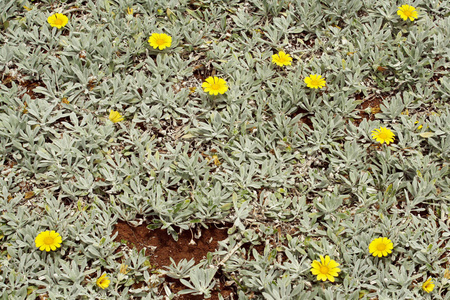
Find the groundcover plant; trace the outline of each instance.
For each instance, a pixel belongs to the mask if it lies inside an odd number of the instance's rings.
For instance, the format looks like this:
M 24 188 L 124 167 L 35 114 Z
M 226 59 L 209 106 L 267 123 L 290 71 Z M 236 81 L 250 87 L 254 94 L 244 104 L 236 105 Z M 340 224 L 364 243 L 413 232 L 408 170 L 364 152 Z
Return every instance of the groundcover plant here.
M 450 76 L 450 2 L 446 0 L 389 1 L 385 0 L 42 0 L 2 0 L 0 10 L 0 299 L 450 299 Z

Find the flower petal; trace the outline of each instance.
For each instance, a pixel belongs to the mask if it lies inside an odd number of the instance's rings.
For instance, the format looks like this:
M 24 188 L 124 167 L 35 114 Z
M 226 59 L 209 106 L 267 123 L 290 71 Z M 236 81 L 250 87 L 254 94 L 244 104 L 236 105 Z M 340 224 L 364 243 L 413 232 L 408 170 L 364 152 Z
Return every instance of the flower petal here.
M 326 281 L 327 280 L 327 276 L 321 273 L 317 275 L 317 279 L 320 280 Z
M 311 268 L 311 271 L 313 275 L 317 275 L 321 273 L 320 272 L 318 269 L 313 268 L 312 270 Z
M 330 280 L 332 282 L 334 282 L 335 281 L 333 276 L 332 276 L 329 274 L 326 275 L 329 281 Z
M 323 256 L 321 254 L 320 256 L 321 264 L 324 265 L 325 265 L 325 261 Z
M 335 262 L 337 261 L 331 260 L 330 261 L 328 265 L 329 268 L 333 269 L 337 267 L 338 265 L 339 267 L 339 263 Z

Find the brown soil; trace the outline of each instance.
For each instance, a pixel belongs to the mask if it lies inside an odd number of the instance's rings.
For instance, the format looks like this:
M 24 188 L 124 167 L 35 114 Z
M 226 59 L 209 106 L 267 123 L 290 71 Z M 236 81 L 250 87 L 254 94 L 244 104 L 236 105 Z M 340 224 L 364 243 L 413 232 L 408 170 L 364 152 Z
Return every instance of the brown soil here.
M 365 100 L 355 109 L 360 110 L 358 114 L 362 117 L 359 119 L 355 119 L 354 122 L 355 125 L 359 125 L 362 121 L 363 119 L 372 120 L 372 122 L 375 118 L 375 114 L 380 112 L 381 110 L 380 106 L 383 102 L 383 98 L 381 97 L 370 97 L 370 99 Z M 362 99 L 364 95 L 363 94 L 359 94 L 355 96 L 357 101 Z M 369 107 L 371 108 L 371 112 L 369 114 L 365 112 L 366 107 L 367 108 Z
M 216 71 L 211 65 L 206 63 L 207 64 L 199 64 L 193 67 L 193 76 L 199 81 L 204 82 L 207 77 L 214 76 L 216 75 Z
M 306 115 L 306 116 L 301 117 L 299 124 L 303 124 L 307 125 L 310 129 L 313 129 L 313 124 L 311 120 L 310 116 Z M 306 114 L 311 113 L 306 110 L 302 108 L 298 107 L 296 111 L 292 113 L 291 117 L 294 118 L 299 114 Z
M 12 82 L 14 82 L 19 86 L 20 86 L 27 91 L 24 93 L 29 95 L 31 99 L 42 98 L 44 98 L 44 95 L 40 94 L 36 94 L 33 90 L 37 87 L 42 86 L 40 87 L 45 87 L 45 85 L 42 81 L 38 80 L 20 80 L 16 77 L 12 77 L 10 74 L 6 74 L 0 73 L 1 83 L 7 87 L 10 88 L 12 87 Z
M 119 242 L 126 241 L 128 246 L 139 251 L 145 248 L 145 253 L 149 258 L 150 263 L 160 269 L 171 264 L 170 257 L 177 263 L 183 259 L 189 260 L 194 259 L 196 263 L 205 258 L 208 252 L 214 252 L 217 248 L 218 242 L 227 238 L 227 228 L 219 229 L 212 224 L 208 224 L 209 229 L 201 228 L 201 235 L 199 239 L 195 239 L 193 235 L 197 234 L 197 230 L 189 231 L 184 231 L 178 235 L 178 241 L 176 241 L 168 234 L 166 230 L 158 229 L 152 230 L 148 229 L 146 224 L 134 227 L 123 221 L 119 221 L 115 226 L 113 234 L 118 233 L 115 241 Z M 225 276 L 219 276 L 220 270 L 216 276 L 220 283 L 212 293 L 211 300 L 219 299 L 217 294 L 221 294 L 226 299 L 237 299 L 234 286 L 225 286 Z M 169 285 L 173 293 L 175 293 L 186 288 L 180 281 L 166 276 L 165 278 Z M 188 294 L 179 296 L 175 299 L 184 300 L 191 300 L 204 299 L 202 295 L 198 296 Z

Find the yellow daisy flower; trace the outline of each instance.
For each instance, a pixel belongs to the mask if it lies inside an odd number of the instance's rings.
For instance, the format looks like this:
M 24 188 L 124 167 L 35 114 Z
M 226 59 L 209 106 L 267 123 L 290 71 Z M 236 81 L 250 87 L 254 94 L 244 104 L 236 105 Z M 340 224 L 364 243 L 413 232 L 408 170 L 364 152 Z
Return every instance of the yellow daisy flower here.
M 54 15 L 49 16 L 47 20 L 49 24 L 53 27 L 57 27 L 59 29 L 65 26 L 68 22 L 68 17 L 63 14 L 58 13 L 52 14 Z
M 422 286 L 422 288 L 425 292 L 429 293 L 434 290 L 435 285 L 432 281 L 432 278 L 430 278 L 424 282 Z
M 288 54 L 282 51 L 281 51 L 277 54 L 272 55 L 272 62 L 276 64 L 281 67 L 285 65 L 287 66 L 291 65 L 292 59 L 292 57 Z
M 159 48 L 159 50 L 162 50 L 166 48 L 171 46 L 172 41 L 172 37 L 163 33 L 159 34 L 160 33 L 153 33 L 149 38 L 148 42 L 154 49 Z
M 392 252 L 393 247 L 393 243 L 388 238 L 384 237 L 374 239 L 370 244 L 369 247 L 369 252 L 374 256 L 383 257 L 381 256 L 386 256 L 390 253 Z
M 388 129 L 385 127 L 381 127 L 378 129 L 376 129 L 371 132 L 373 140 L 374 139 L 381 144 L 385 143 L 388 145 L 394 141 L 395 134 L 389 129 Z
M 42 251 L 47 251 L 47 252 L 56 250 L 57 248 L 61 247 L 62 239 L 59 233 L 56 232 L 52 230 L 53 231 L 44 231 L 40 233 L 39 233 L 35 239 L 35 244 L 37 248 Z
M 229 89 L 225 80 L 214 76 L 215 77 L 209 77 L 203 82 L 202 86 L 205 92 L 207 92 L 211 95 L 225 94 L 224 93 Z
M 342 271 L 338 268 L 339 264 L 336 261 L 332 260 L 328 255 L 324 257 L 320 255 L 320 261 L 316 260 L 313 261 L 311 265 L 312 266 L 311 271 L 313 275 L 317 275 L 317 280 L 319 280 L 326 281 L 327 279 L 331 281 L 332 282 L 334 282 L 334 277 L 338 277 L 338 272 Z
M 414 19 L 418 18 L 418 13 L 415 8 L 415 7 L 407 5 L 401 5 L 403 6 L 399 7 L 398 8 L 397 14 L 404 20 L 406 20 L 409 18 L 410 21 L 414 21 Z
M 112 122 L 116 123 L 124 120 L 123 116 L 117 111 L 111 110 L 110 113 L 109 118 Z
M 98 278 L 96 282 L 97 286 L 103 289 L 107 288 L 111 282 L 105 273 Z
M 310 76 L 305 78 L 304 81 L 307 85 L 307 87 L 316 89 L 324 87 L 326 84 L 326 82 L 324 78 L 323 79 L 321 75 L 314 74 L 316 75 L 310 75 Z

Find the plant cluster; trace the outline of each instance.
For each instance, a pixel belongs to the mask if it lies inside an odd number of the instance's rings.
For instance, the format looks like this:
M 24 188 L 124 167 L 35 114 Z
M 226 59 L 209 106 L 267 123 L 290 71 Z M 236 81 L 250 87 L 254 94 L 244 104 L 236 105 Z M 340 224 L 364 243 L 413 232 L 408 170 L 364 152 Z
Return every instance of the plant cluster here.
M 325 1 L 293 0 L 96 0 L 50 1 L 9 0 L 0 2 L 0 207 L 0 299 L 174 299 L 183 294 L 202 295 L 208 299 L 217 288 L 219 273 L 236 288 L 236 299 L 449 299 L 450 295 L 450 108 L 449 1 L 421 0 L 407 3 L 383 0 L 347 0 Z M 139 220 L 149 222 L 149 228 L 163 228 L 174 240 L 182 230 L 230 223 L 227 240 L 220 241 L 218 249 L 199 262 L 185 260 L 155 269 L 145 254 L 115 240 L 114 227 L 119 219 L 137 225 Z M 166 275 L 180 281 L 186 288 L 176 293 L 164 279 Z

